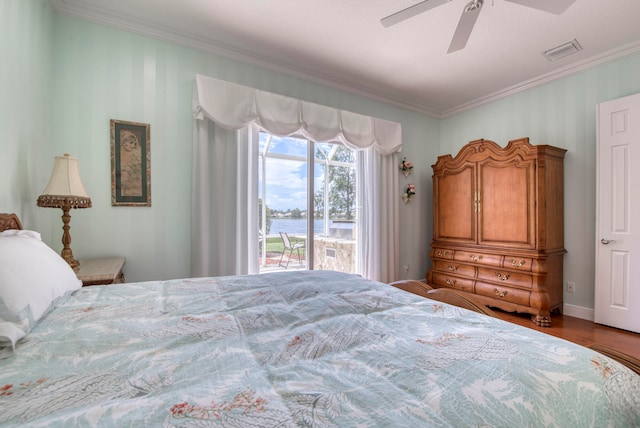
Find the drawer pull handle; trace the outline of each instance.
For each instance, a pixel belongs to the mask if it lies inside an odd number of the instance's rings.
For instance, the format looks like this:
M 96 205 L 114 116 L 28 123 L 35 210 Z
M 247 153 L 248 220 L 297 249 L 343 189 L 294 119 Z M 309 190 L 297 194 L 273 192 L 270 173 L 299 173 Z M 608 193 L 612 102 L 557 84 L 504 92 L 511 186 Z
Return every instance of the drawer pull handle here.
M 446 282 L 447 285 L 451 286 L 455 286 L 456 282 L 456 280 L 451 280 L 447 279 Z
M 448 270 L 455 272 L 458 270 L 458 266 L 456 266 L 449 264 L 448 266 Z
M 501 280 L 504 281 L 508 280 L 510 276 L 508 273 L 504 274 L 502 274 L 499 272 L 495 272 L 497 277 Z
M 524 266 L 526 262 L 523 260 L 518 261 L 514 259 L 511 259 L 511 265 L 515 267 L 520 267 Z
M 447 255 L 447 251 L 439 250 L 437 253 L 438 256 L 441 257 L 446 257 Z
M 495 295 L 502 298 L 503 297 L 507 294 L 507 291 L 499 291 L 498 289 L 494 289 Z
M 480 261 L 482 259 L 482 255 L 472 255 L 470 256 L 471 260 L 472 260 L 476 262 Z

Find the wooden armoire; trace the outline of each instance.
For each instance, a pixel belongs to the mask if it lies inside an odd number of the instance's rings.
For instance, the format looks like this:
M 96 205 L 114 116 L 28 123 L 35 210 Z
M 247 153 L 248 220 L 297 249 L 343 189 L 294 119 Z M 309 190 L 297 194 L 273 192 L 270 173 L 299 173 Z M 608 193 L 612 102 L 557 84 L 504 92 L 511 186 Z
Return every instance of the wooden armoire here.
M 449 287 L 475 294 L 476 299 L 487 305 L 509 311 L 530 313 L 534 322 L 541 326 L 551 326 L 550 311 L 561 308 L 563 300 L 564 213 L 563 202 L 563 161 L 566 150 L 546 145 L 531 145 L 527 137 L 512 141 L 504 148 L 489 140 L 475 140 L 463 147 L 455 157 L 448 155 L 440 156 L 433 167 L 434 234 L 430 253 L 432 265 L 427 274 L 427 282 L 434 287 Z

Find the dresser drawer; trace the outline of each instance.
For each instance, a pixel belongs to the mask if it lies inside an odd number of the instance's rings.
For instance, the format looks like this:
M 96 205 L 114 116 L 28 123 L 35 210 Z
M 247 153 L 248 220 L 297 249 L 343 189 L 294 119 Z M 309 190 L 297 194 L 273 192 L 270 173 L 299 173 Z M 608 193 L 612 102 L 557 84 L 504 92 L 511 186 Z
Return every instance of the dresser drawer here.
M 454 260 L 466 263 L 472 263 L 482 265 L 491 266 L 495 266 L 499 267 L 502 266 L 502 260 L 503 256 L 494 254 L 488 254 L 480 252 L 456 251 L 454 256 Z
M 506 268 L 513 269 L 524 271 L 531 271 L 533 264 L 533 259 L 531 258 L 522 257 L 509 255 L 505 255 L 502 267 Z
M 532 276 L 527 274 L 504 270 L 499 268 L 494 268 L 478 267 L 478 278 L 498 283 L 503 282 L 507 285 L 528 288 L 532 288 L 533 280 Z
M 453 288 L 469 292 L 473 292 L 474 288 L 474 279 L 463 278 L 438 272 L 434 272 L 432 276 L 432 281 L 435 286 L 441 286 Z
M 478 281 L 475 286 L 475 290 L 476 294 L 485 296 L 500 300 L 525 306 L 530 306 L 530 297 L 531 293 L 529 291 L 506 287 L 501 286 L 494 284 L 486 283 Z
M 476 269 L 474 266 L 457 263 L 454 261 L 449 261 L 439 260 L 435 259 L 433 263 L 434 270 L 444 273 L 449 274 L 459 275 L 473 278 L 475 275 Z
M 447 249 L 435 247 L 432 251 L 432 259 L 442 259 L 453 260 L 454 255 L 454 251 L 450 249 Z

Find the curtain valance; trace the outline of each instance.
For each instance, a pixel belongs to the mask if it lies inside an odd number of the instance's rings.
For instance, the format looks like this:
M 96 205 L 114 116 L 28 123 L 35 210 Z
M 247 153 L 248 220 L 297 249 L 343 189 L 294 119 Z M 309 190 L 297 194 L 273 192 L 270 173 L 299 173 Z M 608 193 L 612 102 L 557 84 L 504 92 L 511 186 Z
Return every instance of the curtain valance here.
M 253 123 L 275 135 L 282 136 L 299 135 L 317 142 L 329 142 L 338 141 L 353 149 L 364 149 L 373 146 L 384 156 L 402 150 L 402 129 L 399 123 L 349 112 L 296 99 L 196 74 L 193 98 L 195 118 L 201 120 L 206 117 L 222 127 L 232 130 L 241 129 Z

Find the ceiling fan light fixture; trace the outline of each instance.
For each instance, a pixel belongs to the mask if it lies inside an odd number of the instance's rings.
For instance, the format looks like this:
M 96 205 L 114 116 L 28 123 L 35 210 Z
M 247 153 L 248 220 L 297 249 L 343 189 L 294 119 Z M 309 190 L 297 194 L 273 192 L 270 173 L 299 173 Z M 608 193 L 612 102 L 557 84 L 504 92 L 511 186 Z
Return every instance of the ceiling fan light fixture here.
M 580 51 L 583 49 L 577 40 L 574 39 L 571 41 L 563 44 L 543 52 L 543 55 L 550 61 L 554 61 L 567 56 L 571 55 Z
M 484 0 L 470 0 L 465 6 L 447 51 L 447 54 L 463 49 L 466 45 L 483 5 Z M 381 19 L 382 26 L 388 27 L 449 2 L 453 0 L 423 0 Z M 504 0 L 506 1 L 518 4 L 542 11 L 557 14 L 561 14 L 577 0 Z M 543 53 L 550 60 L 554 60 L 578 51 L 583 49 L 575 39 L 566 46 L 564 45 L 551 49 Z
M 464 11 L 467 12 L 471 12 L 482 7 L 483 3 L 483 0 L 473 0 L 467 4 Z

